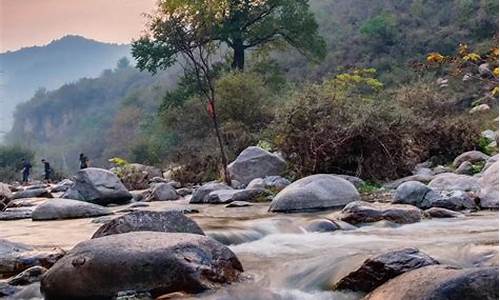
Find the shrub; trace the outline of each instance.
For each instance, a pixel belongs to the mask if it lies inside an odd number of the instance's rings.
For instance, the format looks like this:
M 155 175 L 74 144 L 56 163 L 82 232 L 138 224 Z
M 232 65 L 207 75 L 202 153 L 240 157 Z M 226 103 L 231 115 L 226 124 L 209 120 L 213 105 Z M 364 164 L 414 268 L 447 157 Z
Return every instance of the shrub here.
M 22 168 L 22 159 L 24 158 L 33 163 L 34 156 L 34 152 L 26 148 L 20 146 L 14 145 L 9 145 L 5 146 L 0 146 L 0 182 L 7 182 L 20 179 L 20 175 L 19 172 Z

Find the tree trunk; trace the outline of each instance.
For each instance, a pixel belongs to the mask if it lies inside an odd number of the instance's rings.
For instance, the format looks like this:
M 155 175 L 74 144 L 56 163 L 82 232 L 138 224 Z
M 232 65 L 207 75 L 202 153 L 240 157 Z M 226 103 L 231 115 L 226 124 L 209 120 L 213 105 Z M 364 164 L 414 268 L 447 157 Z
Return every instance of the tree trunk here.
M 212 119 L 217 138 L 218 141 L 221 154 L 221 159 L 224 175 L 223 173 L 225 183 L 230 186 L 231 186 L 231 179 L 228 172 L 227 167 L 227 158 L 224 149 L 222 138 L 220 132 L 217 116 L 215 109 L 215 104 L 213 100 L 209 101 L 209 113 Z
M 237 69 L 241 71 L 245 70 L 244 69 L 245 53 L 245 49 L 242 41 L 238 40 L 234 42 L 233 47 L 233 55 L 232 70 Z

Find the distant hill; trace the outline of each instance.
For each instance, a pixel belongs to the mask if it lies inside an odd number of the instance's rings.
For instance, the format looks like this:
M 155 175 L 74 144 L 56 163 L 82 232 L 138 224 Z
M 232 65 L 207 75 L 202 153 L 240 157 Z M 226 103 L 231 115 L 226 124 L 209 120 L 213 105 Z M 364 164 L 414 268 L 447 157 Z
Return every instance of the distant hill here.
M 28 101 L 38 88 L 55 89 L 66 83 L 73 82 L 83 77 L 96 77 L 105 69 L 113 68 L 121 57 L 130 57 L 130 45 L 104 43 L 69 34 L 44 46 L 36 46 L 0 54 L 0 107 L 0 138 L 12 126 L 12 114 L 17 104 Z

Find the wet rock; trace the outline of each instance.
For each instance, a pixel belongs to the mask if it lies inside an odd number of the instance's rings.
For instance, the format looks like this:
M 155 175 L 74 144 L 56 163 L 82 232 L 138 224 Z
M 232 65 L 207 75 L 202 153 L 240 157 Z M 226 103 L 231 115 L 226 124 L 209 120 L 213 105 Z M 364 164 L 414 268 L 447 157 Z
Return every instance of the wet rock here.
M 7 283 L 14 286 L 22 285 L 27 285 L 36 282 L 40 281 L 42 276 L 47 270 L 47 269 L 41 266 L 34 266 L 32 267 L 27 269 L 13 277 L 8 280 Z
M 417 269 L 403 274 L 391 280 L 380 286 L 364 298 L 366 300 L 422 300 L 426 299 L 441 300 L 461 299 L 474 300 L 495 300 L 499 298 L 498 287 L 498 267 L 459 269 L 447 266 L 432 265 Z
M 188 195 L 191 195 L 193 193 L 193 189 L 192 188 L 184 187 L 186 188 L 181 188 L 176 190 L 177 194 L 182 197 L 184 197 Z
M 106 208 L 96 204 L 75 200 L 68 199 L 54 198 L 43 203 L 37 206 L 32 213 L 32 220 L 36 221 L 68 219 L 83 218 L 102 216 L 111 214 L 112 212 Z
M 239 207 L 247 207 L 252 206 L 254 205 L 250 202 L 244 201 L 234 201 L 224 206 L 228 208 Z
M 55 262 L 65 255 L 64 251 L 60 249 L 55 249 L 51 251 L 39 251 L 27 245 L 11 242 L 7 240 L 0 239 L 0 277 L 9 277 L 18 274 L 27 269 L 34 266 L 42 266 L 49 269 Z
M 71 199 L 84 201 L 101 205 L 107 205 L 112 203 L 119 204 L 128 203 L 132 197 L 132 196 L 117 176 L 110 171 L 97 168 L 88 168 L 79 170 L 74 178 L 75 182 L 73 186 L 64 193 L 63 198 L 67 198 Z
M 235 281 L 243 270 L 242 266 L 238 259 L 230 249 L 212 239 L 201 235 L 180 233 L 140 232 L 123 233 L 81 242 L 44 274 L 41 284 L 41 291 L 47 299 L 109 299 L 121 291 L 134 290 L 150 293 L 154 297 L 172 292 L 181 291 L 196 293 Z
M 377 222 L 384 220 L 390 221 L 395 223 L 404 224 L 419 222 L 421 219 L 422 214 L 420 209 L 411 205 L 399 204 L 370 203 L 362 201 L 348 203 L 341 212 L 339 219 L 346 222 L 353 224 Z
M 416 181 L 409 181 L 400 185 L 396 190 L 392 203 L 401 204 L 408 204 L 416 206 L 420 208 L 427 208 L 431 207 L 431 200 L 439 196 L 433 190 L 424 184 L 420 182 Z
M 209 194 L 214 191 L 223 190 L 231 190 L 233 189 L 225 184 L 217 182 L 209 182 L 196 189 L 192 196 L 190 200 L 190 203 L 207 203 Z
M 488 161 L 489 157 L 489 156 L 479 151 L 470 151 L 466 152 L 461 154 L 462 155 L 457 156 L 453 162 L 453 166 L 456 168 L 462 164 L 463 162 L 467 161 L 473 164 L 475 163 Z
M 328 219 L 316 219 L 318 220 L 313 220 L 309 222 L 308 223 L 305 227 L 305 230 L 309 232 L 332 232 L 341 229 L 339 225 L 338 225 L 334 222 Z
M 389 182 L 383 185 L 385 189 L 396 189 L 400 185 L 406 182 L 411 181 L 416 181 L 428 184 L 427 183 L 434 179 L 434 175 L 412 175 L 410 176 L 404 177 L 391 182 Z
M 0 221 L 6 221 L 23 219 L 27 219 L 31 218 L 32 214 L 32 210 L 30 209 L 20 208 L 22 209 L 14 208 L 8 208 L 8 209 L 4 211 L 0 211 Z
M 472 192 L 476 193 L 480 191 L 480 186 L 477 178 L 470 176 L 466 175 L 462 175 L 451 173 L 444 173 L 442 174 L 436 175 L 434 179 L 428 184 L 429 187 L 438 192 L 443 191 L 459 191 Z
M 228 165 L 228 171 L 232 179 L 234 179 L 247 186 L 254 178 L 262 178 L 269 176 L 281 175 L 285 170 L 287 166 L 286 162 L 278 155 L 273 154 L 259 147 L 252 146 L 245 149 L 239 154 L 235 161 L 234 161 Z
M 443 208 L 436 207 L 432 207 L 432 208 L 425 210 L 424 213 L 425 216 L 431 218 L 453 218 L 464 217 L 465 215 L 461 213 L 451 210 Z
M 459 210 L 472 209 L 476 209 L 477 207 L 473 196 L 469 195 L 469 193 L 462 191 L 457 190 L 455 191 L 442 191 L 438 197 L 432 199 L 431 204 L 432 207 L 437 207 L 444 208 L 457 211 Z
M 51 193 L 65 192 L 66 191 L 74 184 L 73 181 L 72 181 L 68 179 L 65 179 L 53 186 L 49 189 Z
M 268 194 L 267 190 L 259 189 L 241 189 L 239 190 L 219 190 L 211 192 L 206 198 L 206 203 L 217 204 L 224 204 L 236 201 L 244 201 L 251 202 L 256 201 L 260 198 L 265 198 Z
M 359 194 L 355 187 L 349 181 L 333 175 L 323 174 L 318 174 L 306 177 L 296 181 L 289 185 L 275 196 L 270 205 L 269 211 L 274 212 L 296 212 L 336 208 L 340 208 L 350 202 L 360 200 Z
M 152 211 L 135 211 L 111 220 L 100 227 L 91 238 L 99 238 L 105 236 L 124 233 L 140 231 L 166 232 L 181 233 L 190 233 L 204 235 L 203 230 L 198 225 L 198 224 L 181 212 L 177 211 L 154 212 Z
M 499 209 L 499 192 L 498 188 L 499 184 L 499 162 L 496 162 L 483 172 L 482 176 L 479 179 L 479 184 L 481 189 L 479 195 L 480 203 L 481 208 Z
M 152 201 L 162 201 L 177 200 L 179 197 L 176 192 L 175 188 L 171 185 L 167 183 L 158 183 L 153 186 L 151 191 L 146 197 L 144 200 L 149 202 Z
M 277 192 L 282 190 L 287 186 L 291 184 L 291 182 L 287 179 L 280 176 L 267 176 L 263 178 L 256 178 L 251 181 L 247 186 L 246 188 L 249 189 L 269 189 Z
M 349 290 L 357 292 L 370 292 L 382 284 L 395 277 L 406 272 L 426 266 L 440 264 L 431 257 L 415 248 L 405 248 L 388 252 L 365 260 L 359 268 L 341 279 L 334 287 L 335 290 Z
M 50 198 L 54 197 L 52 195 L 47 189 L 43 188 L 37 188 L 33 189 L 28 189 L 21 191 L 15 192 L 12 197 L 12 199 L 33 198 Z

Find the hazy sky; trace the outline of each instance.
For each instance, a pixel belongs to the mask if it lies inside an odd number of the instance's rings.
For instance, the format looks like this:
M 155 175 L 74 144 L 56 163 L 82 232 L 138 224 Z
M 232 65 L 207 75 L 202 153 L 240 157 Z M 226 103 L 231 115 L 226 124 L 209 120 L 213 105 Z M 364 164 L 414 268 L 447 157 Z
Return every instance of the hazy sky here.
M 132 38 L 137 37 L 144 28 L 145 19 L 141 14 L 151 11 L 154 7 L 156 0 L 0 0 L 0 52 L 18 49 L 22 47 L 47 44 L 52 40 L 68 34 L 75 34 L 101 41 L 125 43 L 130 42 Z

